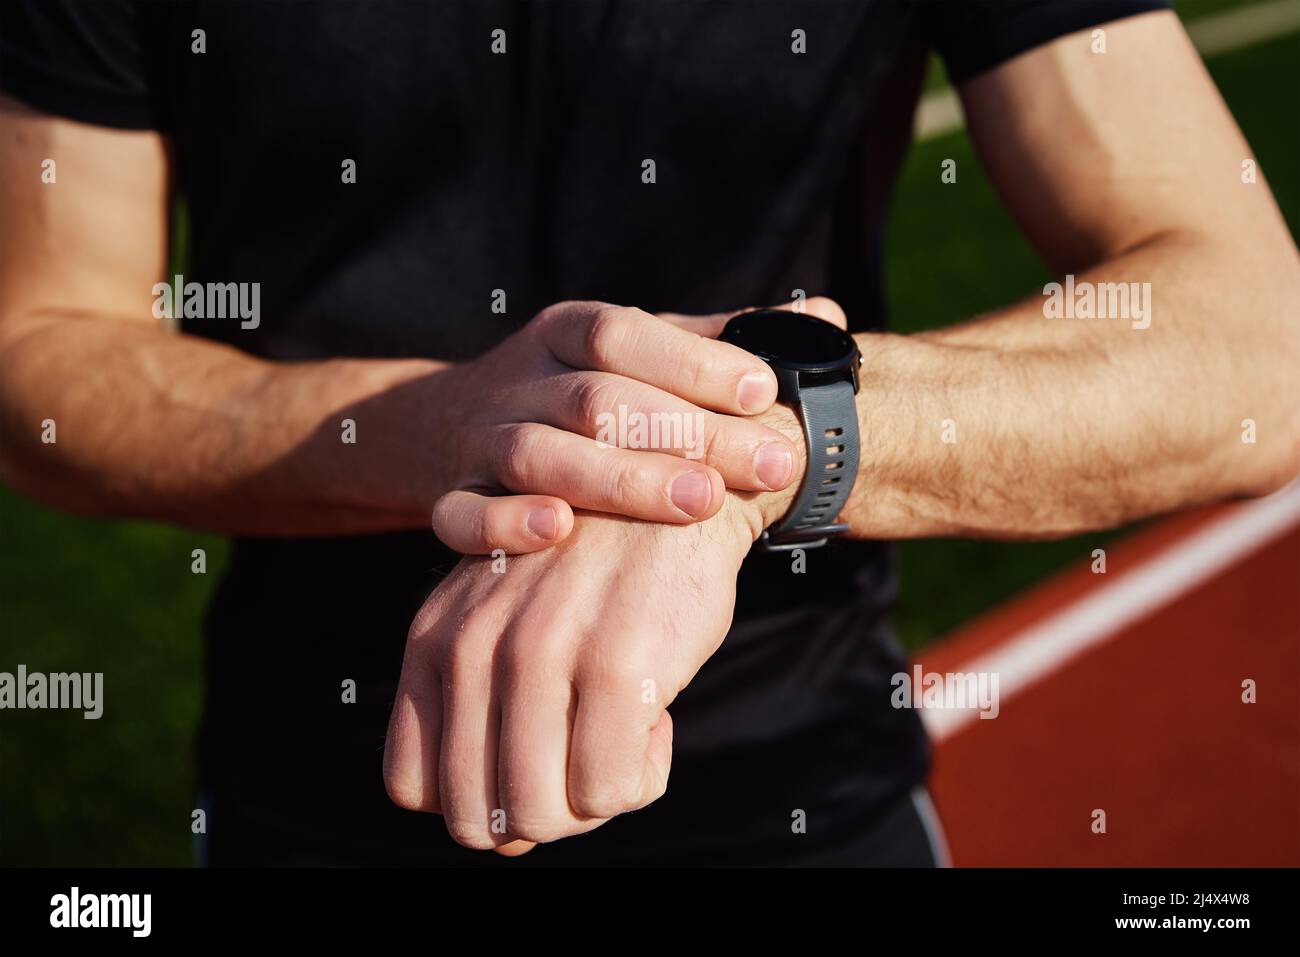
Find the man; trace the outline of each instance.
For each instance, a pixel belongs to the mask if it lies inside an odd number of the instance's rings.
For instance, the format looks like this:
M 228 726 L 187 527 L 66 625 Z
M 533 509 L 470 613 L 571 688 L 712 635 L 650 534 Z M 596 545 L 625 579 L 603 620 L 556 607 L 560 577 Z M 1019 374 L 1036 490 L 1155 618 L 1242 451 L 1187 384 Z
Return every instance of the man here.
M 209 689 L 200 754 L 214 863 L 498 863 L 546 841 L 520 863 L 936 864 L 916 790 L 926 774 L 925 738 L 913 713 L 891 708 L 889 676 L 903 667 L 883 622 L 893 591 L 885 540 L 924 535 L 1031 537 L 1068 534 L 1215 498 L 1272 491 L 1300 468 L 1294 370 L 1300 349 L 1298 255 L 1265 185 L 1239 175 L 1250 154 L 1173 14 L 1151 0 L 656 4 L 97 4 L 32 0 L 6 13 L 0 41 L 0 189 L 0 462 L 6 482 L 55 507 L 177 521 L 238 536 L 207 624 Z M 906 141 L 929 43 L 943 54 L 986 168 L 1032 243 L 1070 283 L 1151 285 L 1149 322 L 1047 319 L 1041 296 L 935 334 L 885 335 L 879 262 L 883 208 Z M 793 289 L 826 292 L 806 312 L 850 329 L 863 356 L 854 408 L 863 447 L 840 538 L 806 553 L 807 573 L 752 543 L 787 516 L 806 485 L 808 439 L 767 364 L 719 335 L 728 317 L 750 306 L 790 301 Z M 179 336 L 153 318 L 166 263 L 172 185 L 186 198 L 192 227 L 186 283 L 251 285 L 237 317 L 177 305 Z M 597 426 L 623 409 L 705 416 L 700 458 L 684 447 L 605 448 Z M 443 540 L 473 557 L 458 563 L 426 533 L 430 517 Z M 1242 419 L 1257 422 L 1259 443 L 1239 442 Z M 356 704 L 339 703 L 343 681 L 356 681 Z

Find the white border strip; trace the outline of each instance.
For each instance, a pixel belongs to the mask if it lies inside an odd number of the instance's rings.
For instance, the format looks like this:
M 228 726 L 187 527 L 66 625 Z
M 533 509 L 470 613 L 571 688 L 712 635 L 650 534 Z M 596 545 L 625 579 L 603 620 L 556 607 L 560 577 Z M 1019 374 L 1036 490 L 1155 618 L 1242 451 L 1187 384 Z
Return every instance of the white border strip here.
M 962 673 L 997 673 L 1000 704 L 1150 613 L 1174 601 L 1300 523 L 1300 481 L 1295 481 L 1275 494 L 1235 506 L 1230 512 L 1033 626 L 961 666 Z M 921 715 L 934 742 L 942 741 L 973 722 L 977 723 L 978 709 L 922 708 Z
M 935 862 L 935 866 L 941 868 L 952 868 L 952 860 L 946 837 L 939 817 L 928 790 L 923 786 L 916 786 L 911 793 L 912 802 L 921 822 Z
M 1289 33 L 1300 28 L 1300 3 L 1295 0 L 1271 0 L 1200 18 L 1184 24 L 1189 36 L 1203 58 L 1236 51 Z M 921 100 L 914 118 L 914 136 L 917 142 L 932 139 L 963 129 L 964 122 L 959 100 L 954 90 L 946 89 L 928 94 Z
M 1231 52 L 1284 35 L 1300 28 L 1300 4 L 1293 0 L 1270 0 L 1270 2 L 1255 3 L 1222 13 L 1199 18 L 1186 24 L 1186 31 L 1203 58 Z

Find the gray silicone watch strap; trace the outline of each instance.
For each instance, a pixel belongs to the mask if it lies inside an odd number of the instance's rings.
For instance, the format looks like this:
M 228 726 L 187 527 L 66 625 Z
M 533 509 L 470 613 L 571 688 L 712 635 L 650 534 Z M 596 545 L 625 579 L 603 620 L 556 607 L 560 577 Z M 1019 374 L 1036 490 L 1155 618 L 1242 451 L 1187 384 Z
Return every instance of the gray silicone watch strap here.
M 767 550 L 786 550 L 824 545 L 828 536 L 847 530 L 847 526 L 834 524 L 835 519 L 847 501 L 857 474 L 859 462 L 859 437 L 854 388 L 852 382 L 844 381 L 801 389 L 799 397 L 799 409 L 808 443 L 808 468 L 799 496 L 785 517 L 764 532 L 759 541 Z

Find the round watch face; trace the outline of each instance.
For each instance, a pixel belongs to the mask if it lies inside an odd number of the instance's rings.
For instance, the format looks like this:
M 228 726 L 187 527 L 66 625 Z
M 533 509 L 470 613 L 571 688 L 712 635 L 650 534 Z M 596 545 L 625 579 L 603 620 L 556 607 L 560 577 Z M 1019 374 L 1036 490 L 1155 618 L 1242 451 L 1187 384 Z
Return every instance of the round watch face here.
M 740 314 L 728 322 L 720 338 L 780 365 L 812 370 L 841 367 L 856 358 L 856 344 L 852 337 L 830 322 L 805 314 L 769 309 Z

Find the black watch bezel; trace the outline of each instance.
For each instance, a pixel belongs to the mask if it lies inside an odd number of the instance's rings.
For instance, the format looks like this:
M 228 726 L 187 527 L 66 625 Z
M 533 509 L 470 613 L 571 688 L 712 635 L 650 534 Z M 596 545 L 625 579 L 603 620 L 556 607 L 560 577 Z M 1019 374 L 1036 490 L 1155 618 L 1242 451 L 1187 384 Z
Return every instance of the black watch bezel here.
M 800 390 L 841 381 L 851 381 L 855 395 L 860 390 L 859 371 L 863 359 L 854 337 L 837 326 L 811 314 L 772 309 L 757 309 L 734 316 L 727 322 L 719 338 L 763 359 L 778 377 L 780 401 L 797 404 Z M 757 317 L 776 319 L 794 335 L 799 335 L 799 326 L 812 327 L 820 337 L 832 329 L 842 339 L 843 350 L 834 357 L 809 361 L 795 361 L 776 354 L 774 350 L 747 341 L 744 327 Z

